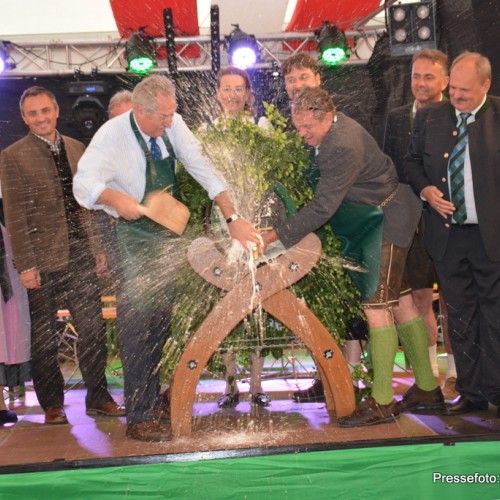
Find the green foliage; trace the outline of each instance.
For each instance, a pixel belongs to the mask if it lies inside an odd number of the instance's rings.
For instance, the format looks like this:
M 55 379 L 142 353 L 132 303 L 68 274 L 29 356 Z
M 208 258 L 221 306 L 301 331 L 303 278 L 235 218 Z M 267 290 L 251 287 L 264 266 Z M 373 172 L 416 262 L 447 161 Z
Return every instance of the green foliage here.
M 181 200 L 190 210 L 190 219 L 189 223 L 190 227 L 201 232 L 203 229 L 203 220 L 206 212 L 211 207 L 212 203 L 207 193 L 188 173 L 185 169 L 182 164 L 179 164 L 178 170 L 176 175 L 180 190 Z
M 312 197 L 312 192 L 305 181 L 303 173 L 308 164 L 308 153 L 297 134 L 285 131 L 285 120 L 273 105 L 265 104 L 268 120 L 273 126 L 266 129 L 256 125 L 250 117 L 243 115 L 238 119 L 221 118 L 205 129 L 199 131 L 198 136 L 202 144 L 204 153 L 212 162 L 217 170 L 225 181 L 232 198 L 241 214 L 252 221 L 252 213 L 244 213 L 250 209 L 250 202 L 260 202 L 264 193 L 272 188 L 275 181 L 280 181 L 287 189 L 297 205 L 302 205 Z
M 256 125 L 253 120 L 243 116 L 237 119 L 221 119 L 197 133 L 205 153 L 225 180 L 232 198 L 241 214 L 250 220 L 248 197 L 253 202 L 261 200 L 264 193 L 277 181 L 283 184 L 297 207 L 304 206 L 314 195 L 303 174 L 309 163 L 309 153 L 299 136 L 295 133 L 286 131 L 286 120 L 273 105 L 264 103 L 267 118 L 273 126 L 267 130 Z M 323 255 L 315 269 L 292 287 L 297 296 L 305 300 L 308 306 L 332 335 L 338 343 L 343 344 L 348 320 L 361 313 L 359 306 L 359 294 L 344 270 L 339 255 L 339 244 L 327 223 L 322 230 Z M 284 327 L 279 328 L 263 313 L 264 320 L 256 321 L 251 316 L 237 328 L 221 347 L 223 351 L 230 345 L 243 347 L 239 361 L 245 365 L 254 346 L 265 344 L 262 355 L 272 354 L 280 357 L 284 338 L 290 336 L 290 332 Z M 173 322 L 174 336 L 169 341 L 170 348 L 177 342 L 177 349 L 181 349 L 185 343 L 174 339 L 185 338 L 189 330 L 192 334 L 220 296 L 219 292 L 207 293 L 202 305 L 192 308 L 188 305 L 176 307 Z M 192 214 L 190 223 L 195 232 L 202 232 L 203 212 L 210 202 L 204 190 L 181 168 L 178 175 L 183 201 L 190 209 Z M 188 291 L 183 289 L 183 295 L 199 297 L 194 287 L 215 288 L 205 283 L 189 269 L 185 269 Z M 215 371 L 223 369 L 219 354 L 212 358 L 209 369 Z M 190 318 L 188 324 L 181 318 L 184 314 Z

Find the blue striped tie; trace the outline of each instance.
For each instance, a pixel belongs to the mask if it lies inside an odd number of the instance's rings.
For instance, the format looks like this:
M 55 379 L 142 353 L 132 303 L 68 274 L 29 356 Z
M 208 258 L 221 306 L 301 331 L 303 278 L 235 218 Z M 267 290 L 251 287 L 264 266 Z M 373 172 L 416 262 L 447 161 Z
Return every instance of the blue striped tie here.
M 451 154 L 449 165 L 449 170 L 451 190 L 451 200 L 456 208 L 452 218 L 459 224 L 463 224 L 467 219 L 467 215 L 465 203 L 464 184 L 464 164 L 465 152 L 468 140 L 467 129 L 467 120 L 471 115 L 471 113 L 460 113 L 461 121 L 458 130 L 457 142 Z
M 153 160 L 162 160 L 162 155 L 161 150 L 157 142 L 157 139 L 151 136 L 150 141 L 150 146 L 151 156 Z

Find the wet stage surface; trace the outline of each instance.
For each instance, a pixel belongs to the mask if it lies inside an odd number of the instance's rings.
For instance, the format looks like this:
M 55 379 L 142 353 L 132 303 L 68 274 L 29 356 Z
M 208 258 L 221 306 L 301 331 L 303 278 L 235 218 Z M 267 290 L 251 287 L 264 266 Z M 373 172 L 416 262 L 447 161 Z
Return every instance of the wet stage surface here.
M 92 417 L 85 414 L 85 390 L 77 385 L 66 392 L 65 405 L 69 425 L 44 425 L 44 416 L 31 387 L 27 386 L 25 399 L 11 402 L 10 406 L 17 414 L 20 420 L 16 425 L 0 427 L 0 472 L 51 470 L 79 467 L 95 467 L 120 464 L 155 463 L 229 457 L 252 456 L 321 450 L 370 447 L 412 443 L 500 440 L 500 419 L 496 417 L 496 408 L 454 417 L 404 414 L 396 422 L 360 428 L 347 429 L 335 426 L 335 418 L 326 408 L 325 403 L 295 403 L 291 398 L 292 392 L 311 385 L 311 379 L 285 376 L 264 380 L 263 387 L 274 398 L 269 408 L 252 407 L 247 400 L 247 384 L 240 382 L 240 403 L 235 409 L 218 409 L 217 399 L 225 384 L 219 380 L 204 380 L 200 382 L 193 411 L 193 433 L 165 443 L 146 443 L 125 438 L 126 418 Z M 414 383 L 410 373 L 401 371 L 395 374 L 393 385 L 398 399 Z M 121 404 L 123 397 L 122 389 L 115 385 L 112 391 L 115 400 Z

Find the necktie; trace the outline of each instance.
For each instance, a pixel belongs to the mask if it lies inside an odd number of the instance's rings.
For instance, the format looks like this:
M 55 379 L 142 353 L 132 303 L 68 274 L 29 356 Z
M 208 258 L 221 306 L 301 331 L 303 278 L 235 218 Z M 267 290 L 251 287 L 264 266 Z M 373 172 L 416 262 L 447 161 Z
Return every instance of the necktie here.
M 150 146 L 151 156 L 153 160 L 160 160 L 162 159 L 162 155 L 161 150 L 157 142 L 157 139 L 151 136 L 150 141 Z
M 451 154 L 449 165 L 449 170 L 451 190 L 451 200 L 455 206 L 455 211 L 452 218 L 459 224 L 463 224 L 467 217 L 465 204 L 464 183 L 464 162 L 465 152 L 468 140 L 467 129 L 467 120 L 471 115 L 471 113 L 460 113 L 461 121 L 458 130 L 457 142 Z

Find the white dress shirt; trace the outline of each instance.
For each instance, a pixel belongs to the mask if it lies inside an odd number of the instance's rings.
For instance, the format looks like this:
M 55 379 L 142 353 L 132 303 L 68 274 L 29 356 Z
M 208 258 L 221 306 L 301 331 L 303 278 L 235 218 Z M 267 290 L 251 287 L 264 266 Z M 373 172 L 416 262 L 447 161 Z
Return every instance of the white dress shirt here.
M 118 217 L 117 212 L 110 207 L 98 204 L 97 201 L 104 189 L 109 188 L 130 195 L 140 203 L 144 197 L 146 177 L 146 158 L 130 124 L 130 111 L 105 123 L 96 133 L 78 164 L 78 169 L 73 181 L 73 192 L 79 204 L 89 209 L 103 209 L 114 217 Z M 189 129 L 180 115 L 175 112 L 171 128 L 166 129 L 166 133 L 171 143 L 177 158 L 191 175 L 202 185 L 212 200 L 225 189 L 224 185 L 215 172 L 211 162 L 202 153 L 201 145 Z M 158 141 L 164 159 L 169 155 L 162 140 Z M 143 134 L 147 145 L 150 137 Z

